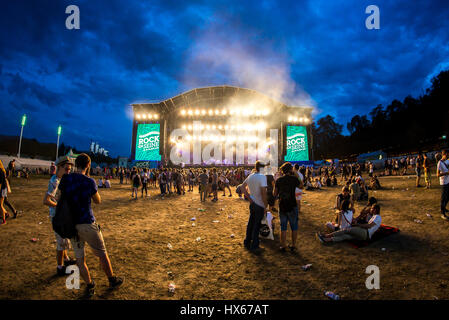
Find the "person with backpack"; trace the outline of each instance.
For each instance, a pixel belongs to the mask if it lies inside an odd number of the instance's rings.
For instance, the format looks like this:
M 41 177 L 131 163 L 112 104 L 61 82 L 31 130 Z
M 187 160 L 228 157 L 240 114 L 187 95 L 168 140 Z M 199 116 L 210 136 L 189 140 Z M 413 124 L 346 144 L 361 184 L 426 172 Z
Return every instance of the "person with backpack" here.
M 275 197 L 279 196 L 279 215 L 281 227 L 281 243 L 280 250 L 285 253 L 287 246 L 286 242 L 287 228 L 289 222 L 292 233 L 292 244 L 288 246 L 292 252 L 297 251 L 296 245 L 298 225 L 298 215 L 299 217 L 298 205 L 295 194 L 295 188 L 302 189 L 303 185 L 293 171 L 293 167 L 290 162 L 286 162 L 280 168 L 283 174 L 283 176 L 277 179 L 275 183 L 274 195 Z
M 442 150 L 442 157 L 437 166 L 437 176 L 439 177 L 439 181 L 442 188 L 441 201 L 441 218 L 445 220 L 449 220 L 449 217 L 445 214 L 449 211 L 446 208 L 447 204 L 449 201 L 449 163 L 448 156 L 449 150 Z
M 55 163 L 56 168 L 55 173 L 51 178 L 48 184 L 48 188 L 43 200 L 43 204 L 49 207 L 49 215 L 51 222 L 55 215 L 59 196 L 58 191 L 58 186 L 63 175 L 70 173 L 74 164 L 73 160 L 67 156 L 62 156 Z M 57 233 L 55 231 L 56 245 L 56 251 L 57 273 L 58 276 L 65 276 L 66 267 L 75 264 L 76 260 L 70 258 L 67 253 L 69 249 L 69 239 L 63 238 Z
M 123 279 L 114 274 L 104 241 L 100 227 L 97 223 L 91 205 L 91 200 L 97 204 L 101 204 L 101 198 L 98 192 L 96 182 L 88 176 L 91 163 L 90 157 L 86 154 L 82 153 L 75 159 L 76 172 L 65 175 L 62 177 L 58 187 L 61 193 L 53 223 L 54 230 L 58 232 L 61 226 L 57 224 L 61 219 L 62 215 L 70 215 L 71 220 L 73 225 L 69 229 L 74 230 L 75 234 L 70 240 L 75 253 L 76 261 L 80 274 L 87 285 L 86 292 L 86 297 L 92 297 L 95 292 L 95 282 L 91 277 L 86 263 L 84 246 L 87 241 L 94 254 L 99 258 L 101 267 L 107 276 L 111 288 L 117 288 L 123 283 Z M 60 234 L 63 238 L 65 234 Z
M 141 178 L 137 171 L 136 171 L 134 175 L 133 174 L 132 183 L 133 189 L 132 194 L 132 196 L 133 198 L 135 193 L 135 198 L 137 201 L 138 195 L 138 190 L 142 183 L 141 180 Z M 143 193 L 142 191 L 142 195 L 143 197 Z

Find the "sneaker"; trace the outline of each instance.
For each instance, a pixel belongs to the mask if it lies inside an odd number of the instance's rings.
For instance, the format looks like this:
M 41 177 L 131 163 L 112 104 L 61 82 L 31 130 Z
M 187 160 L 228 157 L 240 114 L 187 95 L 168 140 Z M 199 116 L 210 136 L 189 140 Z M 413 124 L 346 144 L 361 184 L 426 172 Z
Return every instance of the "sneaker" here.
M 280 247 L 279 250 L 284 253 L 285 251 L 286 253 L 286 248 L 284 247 Z
M 68 260 L 64 260 L 64 266 L 75 265 L 76 263 L 76 259 L 69 258 Z
M 320 233 L 316 233 L 316 236 L 318 240 L 319 240 L 321 244 L 324 244 L 325 242 L 321 234 Z
M 227 197 L 232 197 L 232 194 L 231 194 Z
M 109 278 L 109 283 L 111 288 L 117 288 L 122 285 L 122 284 L 124 280 L 120 277 L 114 276 Z
M 65 265 L 61 267 L 63 268 L 57 268 L 57 276 L 65 276 L 66 274 L 66 266 Z
M 91 284 L 87 284 L 85 292 L 85 297 L 88 298 L 92 298 L 90 297 L 94 296 L 95 292 L 95 282 L 96 281 L 92 280 Z
M 444 214 L 442 214 L 441 217 L 443 220 L 449 220 L 449 217 Z

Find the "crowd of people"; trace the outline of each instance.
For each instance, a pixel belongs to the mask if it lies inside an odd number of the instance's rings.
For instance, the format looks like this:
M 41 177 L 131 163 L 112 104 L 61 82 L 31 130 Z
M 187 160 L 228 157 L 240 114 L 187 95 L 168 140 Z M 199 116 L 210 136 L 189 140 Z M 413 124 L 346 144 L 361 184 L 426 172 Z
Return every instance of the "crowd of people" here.
M 249 202 L 249 218 L 243 243 L 246 248 L 255 254 L 260 254 L 263 250 L 259 244 L 259 235 L 262 221 L 268 212 L 277 212 L 280 224 L 280 251 L 284 253 L 287 249 L 293 252 L 297 251 L 298 224 L 303 190 L 318 190 L 322 188 L 342 186 L 341 192 L 336 197 L 335 207 L 336 213 L 335 219 L 325 224 L 328 234 L 316 233 L 317 237 L 321 243 L 326 244 L 347 240 L 370 240 L 381 224 L 380 207 L 376 198 L 369 196 L 369 190 L 377 190 L 381 187 L 372 163 L 360 164 L 334 164 L 319 167 L 294 165 L 286 161 L 276 172 L 268 171 L 260 160 L 256 162 L 254 168 L 245 167 L 227 168 L 124 168 L 103 169 L 97 184 L 91 176 L 91 160 L 87 154 L 80 154 L 75 161 L 67 156 L 61 157 L 49 169 L 51 177 L 42 203 L 49 207 L 49 216 L 54 229 L 57 230 L 55 217 L 63 200 L 75 217 L 74 226 L 77 235 L 68 239 L 55 232 L 56 244 L 56 271 L 59 276 L 64 275 L 67 267 L 76 263 L 80 270 L 80 274 L 87 285 L 86 294 L 91 297 L 95 291 L 95 282 L 91 277 L 85 259 L 84 248 L 86 241 L 98 258 L 112 288 L 119 287 L 124 280 L 114 274 L 106 249 L 100 227 L 97 223 L 90 202 L 102 203 L 97 188 L 111 188 L 111 179 L 118 179 L 120 184 L 131 184 L 131 198 L 150 197 L 149 187 L 159 191 L 153 196 L 164 197 L 198 191 L 202 203 L 210 197 L 212 202 L 219 202 L 218 193 L 222 191 L 222 196 L 233 197 L 233 189 L 238 197 Z M 14 163 L 10 163 L 6 169 L 0 160 L 1 200 L 0 204 L 2 224 L 6 224 L 8 213 L 4 207 L 9 207 L 15 219 L 18 212 L 8 199 L 11 178 L 14 174 Z M 437 173 L 442 190 L 441 199 L 441 215 L 443 219 L 449 220 L 446 207 L 449 200 L 449 169 L 448 151 L 443 151 L 438 158 Z M 430 163 L 427 156 L 419 154 L 414 160 L 404 162 L 408 165 L 415 166 L 417 178 L 421 166 L 430 180 Z M 357 217 L 354 202 L 367 202 Z M 68 257 L 69 242 L 74 249 L 75 259 Z M 392 174 L 404 174 L 404 171 L 394 171 L 397 162 L 393 162 Z M 289 226 L 291 231 L 291 242 L 287 245 L 287 230 Z M 369 183 L 362 176 L 363 172 L 368 172 Z M 341 177 L 339 184 L 337 176 Z

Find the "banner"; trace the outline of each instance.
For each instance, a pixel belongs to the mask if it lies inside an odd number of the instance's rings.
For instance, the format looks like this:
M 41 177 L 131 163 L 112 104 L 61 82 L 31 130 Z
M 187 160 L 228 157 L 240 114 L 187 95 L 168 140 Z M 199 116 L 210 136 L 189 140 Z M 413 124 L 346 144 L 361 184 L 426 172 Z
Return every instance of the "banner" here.
M 161 161 L 161 156 L 159 151 L 160 147 L 160 123 L 153 123 L 151 124 L 139 124 L 137 130 L 136 147 L 136 151 L 135 160 L 142 161 Z
M 286 154 L 284 158 L 285 161 L 294 161 L 292 162 L 301 161 L 308 161 L 309 157 L 307 135 L 306 126 L 287 126 L 287 150 Z

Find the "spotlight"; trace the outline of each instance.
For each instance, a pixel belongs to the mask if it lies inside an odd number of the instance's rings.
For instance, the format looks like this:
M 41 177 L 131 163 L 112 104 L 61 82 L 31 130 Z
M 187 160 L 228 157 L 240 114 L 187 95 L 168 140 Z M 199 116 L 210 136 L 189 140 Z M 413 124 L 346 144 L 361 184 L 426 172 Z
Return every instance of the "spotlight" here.
M 200 128 L 202 131 L 204 129 L 204 125 L 201 125 Z
M 188 141 L 192 140 L 192 138 L 189 134 L 186 138 Z
M 216 125 L 212 125 L 212 129 L 216 130 L 214 129 L 216 129 Z
M 187 127 L 188 126 L 184 125 L 183 124 L 182 129 L 186 129 Z
M 188 111 L 188 115 L 193 115 L 193 112 L 190 108 Z
M 200 113 L 201 112 L 197 109 L 195 112 L 195 115 L 199 115 Z
M 222 115 L 226 115 L 227 114 L 227 110 L 225 109 L 222 110 Z
M 222 130 L 223 128 L 222 124 L 221 126 L 220 124 L 218 127 L 219 130 Z
M 213 110 L 211 109 L 209 109 L 208 113 L 209 115 L 213 115 Z
M 234 114 L 234 110 L 232 108 L 230 111 L 230 115 L 233 115 Z
M 153 115 L 152 114 L 148 114 L 148 118 L 151 119 L 153 118 Z
M 261 115 L 261 111 L 259 110 L 256 111 L 256 116 L 260 116 Z
M 224 128 L 226 130 L 230 127 L 227 125 L 225 125 Z
M 204 110 L 201 110 L 201 114 L 204 116 L 206 114 L 206 110 L 202 109 Z
M 143 114 L 142 117 L 144 119 L 148 118 L 147 117 L 146 114 Z
M 192 130 L 192 125 L 189 125 L 188 128 L 188 130 Z
M 183 108 L 183 110 L 181 110 L 180 114 L 183 116 L 187 115 L 186 114 L 186 112 Z
M 155 119 L 158 119 L 159 117 L 158 113 L 157 115 L 156 113 L 154 116 Z
M 296 117 L 294 117 L 293 120 L 294 122 L 298 122 L 298 118 Z
M 210 129 L 210 125 L 206 125 L 206 129 L 210 130 L 208 129 Z
M 269 114 L 269 110 L 268 109 L 264 109 L 262 113 L 265 117 L 267 115 Z
M 290 115 L 288 118 L 288 122 L 291 122 L 292 121 L 292 117 Z
M 136 118 L 140 120 L 141 119 L 141 115 L 139 113 L 138 115 L 137 113 Z
M 219 115 L 219 113 L 220 113 L 218 109 L 215 110 L 215 115 Z

